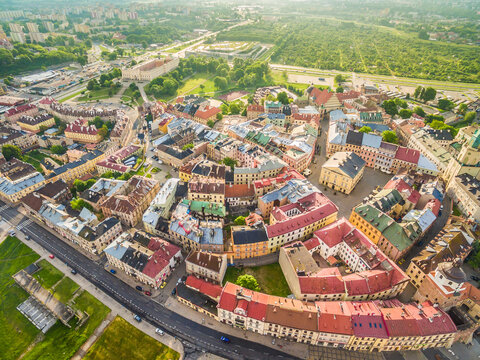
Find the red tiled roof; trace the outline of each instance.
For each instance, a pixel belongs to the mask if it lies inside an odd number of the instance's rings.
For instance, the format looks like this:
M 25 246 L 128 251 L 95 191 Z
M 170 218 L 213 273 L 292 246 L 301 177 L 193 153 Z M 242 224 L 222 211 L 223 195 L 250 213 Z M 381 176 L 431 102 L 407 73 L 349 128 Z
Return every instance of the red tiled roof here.
M 154 252 L 154 253 L 147 263 L 143 271 L 144 274 L 152 278 L 154 278 L 169 265 L 171 259 L 176 255 L 180 253 L 180 248 L 166 241 L 159 238 L 152 238 L 149 243 L 148 248 Z
M 373 302 L 346 302 L 347 305 L 352 315 L 353 330 L 356 337 L 364 337 L 387 338 L 388 336 L 382 314 Z
M 395 157 L 395 159 L 415 164 L 418 164 L 418 162 L 420 155 L 420 151 L 416 150 L 417 149 L 412 149 L 400 146 L 397 150 Z
M 315 302 L 318 312 L 318 331 L 322 332 L 349 335 L 353 335 L 353 331 L 350 312 L 345 302 L 335 301 L 323 301 L 321 302 Z
M 264 106 L 259 104 L 251 104 L 247 106 L 247 111 L 260 112 L 264 112 Z
M 220 286 L 196 277 L 190 274 L 185 282 L 186 286 L 196 289 L 197 291 L 217 300 L 219 299 L 222 292 L 222 287 Z
M 303 243 L 306 248 L 310 251 L 311 249 L 315 248 L 320 244 L 318 238 L 315 236 L 307 240 Z
M 329 99 L 335 94 L 327 89 L 321 90 L 317 89 L 319 88 L 314 87 L 310 92 L 310 96 L 314 98 L 314 102 L 319 106 L 323 105 L 328 102 Z
M 351 99 L 356 99 L 361 96 L 361 93 L 357 91 L 351 90 L 350 91 L 342 93 L 337 93 L 336 95 L 340 102 Z
M 436 216 L 438 216 L 441 206 L 441 202 L 437 199 L 435 198 L 430 200 L 429 200 L 425 206 L 425 208 L 429 208 L 434 214 Z
M 254 196 L 255 192 L 253 186 L 252 186 L 248 184 L 236 184 L 232 185 L 226 185 L 225 188 L 225 197 L 228 198 L 237 198 L 250 197 Z
M 88 126 L 84 120 L 78 119 L 77 120 L 67 125 L 66 130 L 65 128 L 65 133 L 70 132 L 70 133 L 74 133 L 90 135 L 95 135 L 99 134 L 97 128 L 93 125 Z
M 245 309 L 247 316 L 260 321 L 265 321 L 266 312 L 268 300 L 270 296 L 262 293 L 252 291 L 241 287 L 232 283 L 228 282 L 223 288 L 218 304 L 218 308 L 232 312 L 238 308 L 238 304 L 241 299 L 237 299 L 237 292 L 241 291 L 241 295 L 252 298 Z
M 41 104 L 49 105 L 57 101 L 54 98 L 50 97 L 46 97 L 42 98 L 39 102 Z
M 205 109 L 201 110 L 200 109 L 196 111 L 195 116 L 196 117 L 206 120 L 210 118 L 220 112 L 221 112 L 220 108 L 207 106 Z
M 10 109 L 6 111 L 5 116 L 7 117 L 11 116 L 24 112 L 31 110 L 36 108 L 36 106 L 32 104 L 24 104 L 26 105 L 21 105 Z
M 301 293 L 306 294 L 341 294 L 345 293 L 345 286 L 338 268 L 334 267 L 336 268 L 325 269 L 316 276 L 302 276 L 298 277 Z
M 421 303 L 422 307 L 422 313 L 418 315 L 421 317 L 418 321 L 419 328 L 422 336 L 427 336 L 437 334 L 442 334 L 456 332 L 457 329 L 451 318 L 444 311 L 439 308 L 435 308 L 430 302 Z
M 396 307 L 392 308 L 381 308 L 380 310 L 387 328 L 387 332 L 389 336 L 393 337 L 412 336 L 420 336 L 420 330 L 418 326 L 417 320 L 413 317 L 407 309 L 403 309 L 400 307 Z
M 287 169 L 275 177 L 256 180 L 253 183 L 256 189 L 262 188 L 266 186 L 270 186 L 272 183 L 279 184 L 283 183 L 292 179 L 297 179 L 301 180 L 305 179 L 305 177 L 297 171 L 294 169 Z

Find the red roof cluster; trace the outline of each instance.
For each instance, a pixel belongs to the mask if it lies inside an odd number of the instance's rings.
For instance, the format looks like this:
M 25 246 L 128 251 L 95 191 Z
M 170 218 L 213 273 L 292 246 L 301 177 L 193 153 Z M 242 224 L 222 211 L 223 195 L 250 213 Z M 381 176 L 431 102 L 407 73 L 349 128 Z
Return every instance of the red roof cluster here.
M 221 112 L 220 108 L 208 106 L 207 106 L 203 109 L 200 108 L 196 111 L 195 116 L 196 117 L 200 118 L 206 120 L 207 120 L 219 113 Z
M 333 96 L 337 96 L 338 95 L 326 89 L 321 90 L 315 87 L 313 87 L 310 93 L 310 95 L 314 100 L 315 103 L 319 106 L 321 106 L 327 103 L 329 99 Z
M 361 93 L 357 91 L 353 90 L 350 90 L 350 91 L 342 93 L 337 93 L 336 95 L 340 102 L 342 102 L 346 100 L 351 100 L 359 98 L 361 95 Z
M 154 252 L 154 253 L 149 260 L 145 266 L 142 272 L 149 277 L 154 278 L 168 266 L 169 266 L 171 260 L 175 255 L 179 255 L 181 251 L 180 248 L 162 239 L 158 238 L 152 238 L 149 243 L 148 248 Z
M 98 134 L 98 131 L 95 125 L 88 125 L 88 124 L 85 120 L 81 119 L 77 119 L 77 120 L 67 125 L 66 130 L 65 128 L 65 133 L 70 133 L 79 134 L 92 135 L 94 136 Z
M 5 116 L 8 117 L 21 113 L 34 109 L 36 109 L 36 106 L 32 104 L 24 104 L 10 109 L 6 111 Z
M 295 179 L 302 180 L 306 178 L 296 170 L 294 169 L 285 169 L 285 171 L 284 171 L 275 177 L 271 178 L 266 178 L 258 180 L 253 181 L 254 186 L 258 189 L 269 186 L 279 184 L 281 184 L 293 179 Z
M 249 111 L 255 112 L 259 112 L 261 113 L 265 111 L 264 108 L 264 106 L 259 104 L 249 104 L 247 107 L 247 112 L 251 112 Z
M 249 184 L 231 184 L 225 186 L 225 197 L 228 198 L 236 198 L 253 197 L 255 194 L 254 187 Z

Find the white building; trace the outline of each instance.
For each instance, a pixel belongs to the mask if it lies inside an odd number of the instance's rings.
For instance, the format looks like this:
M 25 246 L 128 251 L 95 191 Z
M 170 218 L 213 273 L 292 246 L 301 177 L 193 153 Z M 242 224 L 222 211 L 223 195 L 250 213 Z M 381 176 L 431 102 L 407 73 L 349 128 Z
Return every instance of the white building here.
M 164 59 L 155 59 L 147 62 L 138 64 L 130 68 L 126 68 L 122 69 L 122 79 L 134 80 L 143 81 L 150 81 L 175 69 L 179 64 L 179 58 L 175 57 L 168 57 Z

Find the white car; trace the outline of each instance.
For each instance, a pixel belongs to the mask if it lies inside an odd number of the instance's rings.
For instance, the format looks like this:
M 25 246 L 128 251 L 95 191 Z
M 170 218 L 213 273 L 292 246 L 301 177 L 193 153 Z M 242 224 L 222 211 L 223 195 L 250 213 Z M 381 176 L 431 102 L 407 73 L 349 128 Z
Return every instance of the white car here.
M 164 333 L 161 329 L 157 328 L 156 327 L 155 332 L 161 336 L 165 335 L 164 334 Z

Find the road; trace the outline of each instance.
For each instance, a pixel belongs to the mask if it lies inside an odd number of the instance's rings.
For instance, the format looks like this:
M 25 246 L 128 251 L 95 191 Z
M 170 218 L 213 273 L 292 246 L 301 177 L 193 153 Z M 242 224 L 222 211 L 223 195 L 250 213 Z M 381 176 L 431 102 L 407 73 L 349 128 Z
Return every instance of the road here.
M 163 305 L 151 300 L 141 293 L 132 288 L 104 269 L 101 261 L 93 261 L 56 236 L 51 233 L 22 214 L 16 209 L 0 201 L 0 215 L 6 220 L 17 226 L 34 241 L 62 261 L 66 262 L 80 274 L 98 288 L 129 310 L 138 315 L 151 324 L 182 340 L 185 346 L 202 350 L 231 359 L 257 359 L 261 357 L 265 359 L 291 359 L 294 358 L 284 353 L 245 339 L 237 338 L 229 336 L 232 344 L 225 344 L 220 341 L 221 333 L 203 326 L 167 309 Z

